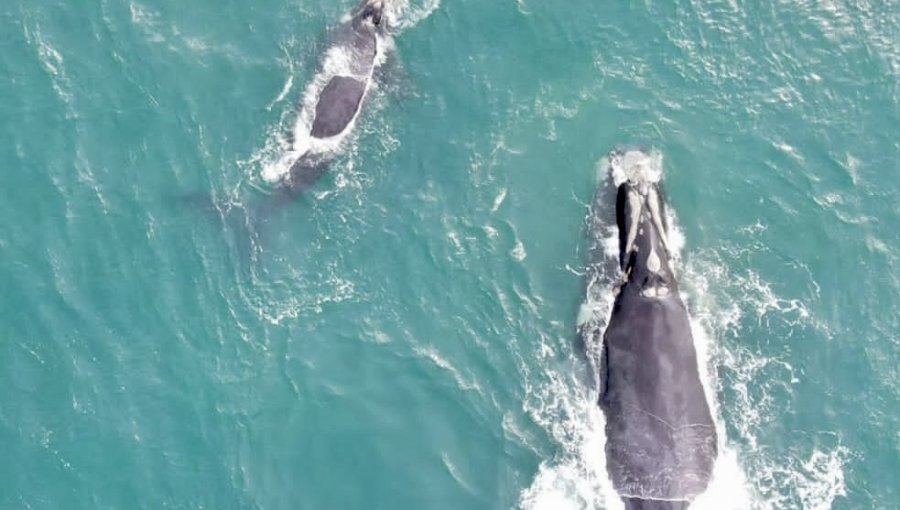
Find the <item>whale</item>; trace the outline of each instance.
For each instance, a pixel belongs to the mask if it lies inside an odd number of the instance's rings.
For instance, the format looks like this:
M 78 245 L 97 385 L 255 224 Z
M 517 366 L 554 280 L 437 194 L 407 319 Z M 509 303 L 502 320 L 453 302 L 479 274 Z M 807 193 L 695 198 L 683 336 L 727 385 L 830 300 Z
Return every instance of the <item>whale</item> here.
M 364 107 L 366 98 L 372 88 L 376 69 L 385 50 L 383 41 L 388 31 L 388 20 L 385 12 L 386 0 L 363 0 L 334 32 L 324 56 L 322 67 L 308 89 L 313 100 L 300 103 L 300 117 L 292 137 L 292 147 L 289 153 L 294 160 L 289 171 L 282 178 L 284 186 L 293 194 L 309 188 L 324 174 L 332 160 L 338 155 L 341 144 L 352 131 Z
M 699 372 L 698 360 L 687 309 L 680 295 L 672 258 L 672 248 L 664 194 L 661 185 L 661 158 L 644 149 L 616 149 L 607 156 L 609 176 L 596 193 L 589 222 L 593 245 L 591 263 L 588 273 L 587 301 L 600 302 L 603 292 L 612 292 L 612 311 L 606 320 L 597 307 L 580 324 L 581 342 L 594 362 L 599 404 L 606 418 L 606 466 L 611 482 L 628 510 L 685 510 L 709 485 L 718 451 L 717 432 Z M 613 216 L 617 239 L 608 245 L 617 245 L 617 258 L 603 251 L 604 239 L 610 232 L 601 225 Z M 611 257 L 616 279 L 603 277 L 609 275 Z

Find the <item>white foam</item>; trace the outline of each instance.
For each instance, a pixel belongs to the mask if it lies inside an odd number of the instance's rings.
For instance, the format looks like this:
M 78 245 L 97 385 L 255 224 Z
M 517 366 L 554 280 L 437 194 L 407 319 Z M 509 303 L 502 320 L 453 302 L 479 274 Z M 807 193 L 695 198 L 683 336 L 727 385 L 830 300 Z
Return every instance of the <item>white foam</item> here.
M 160 43 L 165 42 L 166 38 L 160 31 L 161 23 L 159 13 L 145 6 L 138 2 L 134 1 L 129 4 L 131 18 L 131 22 L 140 27 L 147 35 L 150 41 L 154 43 Z
M 846 487 L 843 470 L 843 458 L 847 453 L 842 447 L 827 453 L 818 450 L 814 451 L 809 460 L 803 463 L 803 470 L 794 472 L 799 497 L 803 503 L 803 508 L 811 510 L 829 510 L 837 497 L 846 495 Z
M 527 252 L 521 240 L 517 240 L 515 245 L 513 249 L 511 250 L 510 255 L 516 260 L 520 262 L 525 260 L 527 257 Z
M 468 381 L 457 368 L 453 366 L 450 362 L 443 357 L 432 347 L 416 347 L 415 351 L 417 355 L 430 361 L 433 365 L 450 374 L 459 388 L 466 391 L 473 391 L 481 394 L 482 390 L 476 381 Z
M 741 452 L 741 462 L 748 477 L 745 483 L 752 496 L 750 508 L 772 510 L 787 508 L 830 509 L 836 498 L 846 493 L 843 468 L 848 451 L 839 445 L 830 450 L 812 449 L 807 459 L 790 456 L 771 459 L 765 446 L 758 443 L 757 431 L 779 417 L 778 402 L 771 394 L 770 385 L 764 384 L 760 395 L 760 379 L 774 379 L 774 387 L 787 388 L 800 381 L 791 364 L 775 357 L 766 357 L 740 346 L 725 347 L 708 343 L 717 349 L 712 353 L 719 366 L 729 373 L 729 391 L 736 398 L 730 403 L 732 418 L 730 422 L 744 446 Z M 773 320 L 791 328 L 809 325 L 810 318 L 804 304 L 796 300 L 785 300 L 776 295 L 769 284 L 752 271 L 742 275 L 730 274 L 719 261 L 703 259 L 701 268 L 694 264 L 685 270 L 685 282 L 695 289 L 690 293 L 695 296 L 708 296 L 724 288 L 727 295 L 741 295 L 741 304 L 717 305 L 714 298 L 694 299 L 697 306 L 694 315 L 703 330 L 711 331 L 720 337 L 738 335 L 743 314 L 767 328 Z
M 299 273 L 292 271 L 292 281 L 303 282 L 302 286 L 294 290 L 284 299 L 268 294 L 264 294 L 251 304 L 257 311 L 261 318 L 273 325 L 280 325 L 287 321 L 294 320 L 305 314 L 321 314 L 327 305 L 337 304 L 357 298 L 358 292 L 352 280 L 336 275 L 337 270 L 334 264 L 329 264 L 328 268 L 323 268 L 322 272 L 329 275 L 319 282 L 305 282 Z
M 31 29 L 25 26 L 25 37 L 31 45 L 35 46 L 40 63 L 50 78 L 54 91 L 66 107 L 67 117 L 75 117 L 72 107 L 73 98 L 72 87 L 64 66 L 64 59 L 61 53 L 45 39 L 39 26 L 35 26 Z
M 617 187 L 627 181 L 638 182 L 659 183 L 662 177 L 663 157 L 661 153 L 657 151 L 628 150 L 623 153 L 615 152 L 610 154 L 607 159 L 612 178 Z
M 471 493 L 475 492 L 470 484 L 464 478 L 459 468 L 452 462 L 448 453 L 444 452 L 441 456 L 442 461 L 450 474 L 459 485 Z
M 592 508 L 620 509 L 624 506 L 607 479 L 604 450 L 605 439 L 603 417 L 592 395 L 577 389 L 578 383 L 571 375 L 552 370 L 541 375 L 548 379 L 541 386 L 529 388 L 526 410 L 532 418 L 556 440 L 563 450 L 557 458 L 542 463 L 532 485 L 521 493 L 519 504 L 521 508 L 529 510 L 581 509 Z M 544 351 L 539 357 L 545 360 L 551 355 Z
M 283 87 L 282 90 L 274 100 L 270 104 L 267 109 L 271 109 L 275 105 L 283 101 L 287 97 L 288 93 L 292 90 L 294 83 L 294 77 L 292 73 L 288 78 Z
M 386 11 L 392 21 L 391 25 L 398 34 L 415 26 L 427 18 L 441 6 L 441 0 L 424 0 L 420 1 L 398 0 L 390 0 L 386 7 Z
M 491 212 L 497 212 L 502 205 L 505 201 L 507 197 L 508 192 L 506 188 L 502 188 L 496 197 L 495 197 Z

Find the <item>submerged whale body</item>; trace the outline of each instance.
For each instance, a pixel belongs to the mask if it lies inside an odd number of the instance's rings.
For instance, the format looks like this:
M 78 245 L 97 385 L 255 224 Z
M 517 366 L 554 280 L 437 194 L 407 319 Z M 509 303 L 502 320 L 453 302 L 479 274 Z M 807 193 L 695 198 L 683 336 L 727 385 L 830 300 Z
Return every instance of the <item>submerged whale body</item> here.
M 624 278 L 617 288 L 612 313 L 605 331 L 600 338 L 601 323 L 596 320 L 583 325 L 581 332 L 585 345 L 603 344 L 598 366 L 599 404 L 606 416 L 606 451 L 608 472 L 615 488 L 629 510 L 681 510 L 706 489 L 710 481 L 717 453 L 717 434 L 701 380 L 688 314 L 679 294 L 678 284 L 670 263 L 670 248 L 664 201 L 660 188 L 658 168 L 653 168 L 654 156 L 640 150 L 623 150 L 610 154 L 610 162 L 619 174 L 615 200 L 616 223 L 619 234 L 619 265 Z M 597 272 L 603 263 L 596 255 L 592 266 Z M 596 294 L 595 277 L 587 292 Z
M 384 0 L 364 0 L 355 10 L 349 20 L 337 29 L 328 52 L 342 54 L 344 68 L 336 72 L 322 68 L 317 78 L 328 80 L 318 93 L 312 111 L 312 119 L 308 128 L 309 148 L 298 157 L 283 182 L 291 192 L 299 192 L 311 186 L 325 171 L 336 154 L 334 147 L 351 132 L 360 113 L 369 90 L 380 51 L 379 37 L 385 34 L 387 29 L 384 14 Z M 316 142 L 324 144 L 327 148 L 317 148 Z

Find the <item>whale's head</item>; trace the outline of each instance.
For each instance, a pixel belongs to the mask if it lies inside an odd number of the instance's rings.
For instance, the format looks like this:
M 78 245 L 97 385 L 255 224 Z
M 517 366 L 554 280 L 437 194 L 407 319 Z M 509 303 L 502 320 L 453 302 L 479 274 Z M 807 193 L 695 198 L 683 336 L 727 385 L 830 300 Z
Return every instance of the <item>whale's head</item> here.
M 654 298 L 664 298 L 677 292 L 677 286 L 671 264 L 670 244 L 664 197 L 660 185 L 661 172 L 659 160 L 652 154 L 642 150 L 625 150 L 611 155 L 615 171 L 619 171 L 616 207 L 617 224 L 619 232 L 619 262 L 628 282 L 638 283 L 642 296 Z
M 369 24 L 381 32 L 387 30 L 387 22 L 386 9 L 388 0 L 363 0 L 355 11 L 354 21 L 359 24 Z

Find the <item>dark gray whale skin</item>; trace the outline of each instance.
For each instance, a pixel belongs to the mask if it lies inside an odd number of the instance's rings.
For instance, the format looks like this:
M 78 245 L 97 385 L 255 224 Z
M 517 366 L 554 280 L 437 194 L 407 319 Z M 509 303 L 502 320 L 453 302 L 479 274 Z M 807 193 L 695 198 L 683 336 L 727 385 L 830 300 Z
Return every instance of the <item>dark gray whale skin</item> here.
M 362 107 L 368 84 L 358 76 L 371 76 L 375 65 L 378 52 L 378 36 L 387 31 L 383 0 L 364 0 L 354 11 L 350 20 L 342 25 L 335 31 L 330 48 L 340 47 L 350 55 L 350 65 L 354 76 L 335 76 L 325 85 L 318 98 L 310 134 L 313 138 L 324 139 L 342 134 L 348 129 Z M 334 155 L 306 153 L 294 163 L 285 181 L 285 186 L 290 193 L 295 194 L 307 189 L 321 177 Z
M 663 195 L 656 183 L 627 181 L 619 186 L 616 195 L 616 221 L 619 231 L 619 258 L 625 281 L 618 287 L 611 317 L 602 339 L 602 353 L 598 362 L 599 404 L 606 416 L 607 468 L 614 486 L 629 510 L 686 510 L 693 499 L 707 489 L 717 454 L 717 434 L 699 374 L 697 358 L 686 308 L 679 295 L 678 284 L 670 265 Z M 599 340 L 599 326 L 581 330 L 586 345 Z

